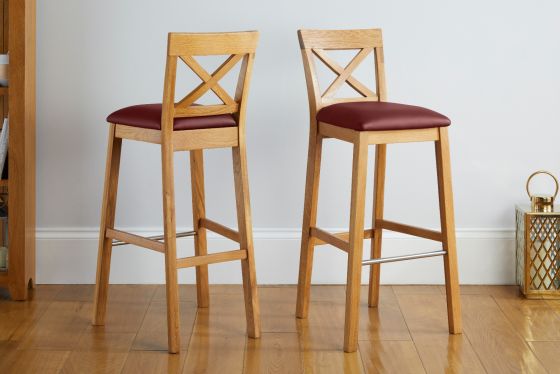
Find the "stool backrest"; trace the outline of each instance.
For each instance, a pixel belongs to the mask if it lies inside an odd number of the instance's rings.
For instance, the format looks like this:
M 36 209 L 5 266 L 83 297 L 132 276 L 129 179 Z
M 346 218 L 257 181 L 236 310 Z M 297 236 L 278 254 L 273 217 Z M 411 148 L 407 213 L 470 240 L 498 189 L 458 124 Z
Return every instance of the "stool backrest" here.
M 167 58 L 164 87 L 162 119 L 162 130 L 172 131 L 173 118 L 180 117 L 190 117 L 226 114 L 233 114 L 239 126 L 244 127 L 245 105 L 252 70 L 253 62 L 259 36 L 257 31 L 249 31 L 247 32 L 215 33 L 169 33 L 168 38 Z M 175 103 L 175 89 L 177 65 L 178 60 L 182 61 L 203 81 L 179 101 Z M 236 88 L 233 98 L 219 85 L 220 80 L 239 62 L 242 62 Z M 194 56 L 208 56 L 211 55 L 230 55 L 214 72 L 209 73 L 195 60 Z M 210 90 L 221 100 L 223 104 L 211 105 L 203 105 L 195 104 L 197 100 Z
M 314 119 L 317 111 L 326 106 L 336 103 L 354 101 L 385 101 L 386 97 L 382 34 L 381 29 L 343 30 L 310 30 L 304 29 L 298 31 L 298 35 L 303 59 L 312 119 Z M 375 65 L 376 92 L 372 91 L 365 85 L 352 76 L 353 71 L 359 66 L 370 53 L 374 53 Z M 321 93 L 314 61 L 314 56 L 333 72 L 337 75 L 334 81 Z M 346 67 L 343 67 L 327 55 L 326 50 L 358 50 L 356 56 L 350 61 Z M 335 98 L 334 95 L 345 82 L 361 96 L 352 98 Z

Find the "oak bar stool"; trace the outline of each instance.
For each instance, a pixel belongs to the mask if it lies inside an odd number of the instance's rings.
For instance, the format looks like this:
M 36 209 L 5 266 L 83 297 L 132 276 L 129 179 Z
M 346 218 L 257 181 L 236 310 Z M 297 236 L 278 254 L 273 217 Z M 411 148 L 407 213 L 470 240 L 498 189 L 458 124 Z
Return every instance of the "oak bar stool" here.
M 357 350 L 359 318 L 358 314 L 362 265 L 371 266 L 368 303 L 370 307 L 378 306 L 379 296 L 380 263 L 443 255 L 447 299 L 448 322 L 450 334 L 461 334 L 461 321 L 449 150 L 447 126 L 451 124 L 447 117 L 425 108 L 385 102 L 386 98 L 382 36 L 381 29 L 363 30 L 299 30 L 298 35 L 302 53 L 307 85 L 310 109 L 310 135 L 308 157 L 296 315 L 300 318 L 307 318 L 314 245 L 330 244 L 348 253 L 344 346 L 345 352 L 353 352 Z M 437 167 L 440 212 L 442 232 L 438 232 L 384 220 L 383 216 L 386 151 L 387 143 L 434 141 Z M 324 231 L 316 226 L 317 205 L 322 142 L 324 138 L 336 138 L 353 144 L 353 162 L 349 232 L 333 234 Z M 381 258 L 382 229 L 394 231 L 442 242 L 442 250 L 403 256 Z M 364 231 L 364 206 L 366 182 L 368 147 L 371 143 L 376 145 L 373 229 Z M 376 92 L 372 91 L 352 76 L 353 72 L 369 53 L 374 53 L 375 63 Z M 315 68 L 315 57 L 338 76 L 321 94 Z M 326 50 L 357 50 L 357 55 L 343 68 L 328 56 Z M 334 94 L 345 82 L 363 97 L 347 99 L 334 99 Z M 362 261 L 364 238 L 371 238 L 371 259 Z
M 196 266 L 197 298 L 198 306 L 204 308 L 209 306 L 208 264 L 241 259 L 248 336 L 254 338 L 260 337 L 259 308 L 258 304 L 246 159 L 245 124 L 247 95 L 258 38 L 258 31 L 231 33 L 170 33 L 168 37 L 167 58 L 164 86 L 163 104 L 149 104 L 133 106 L 121 109 L 109 115 L 109 139 L 100 229 L 100 235 L 93 321 L 93 325 L 104 325 L 112 247 L 116 245 L 132 244 L 163 253 L 165 258 L 168 336 L 168 349 L 172 354 L 180 351 L 177 269 Z M 122 139 L 142 141 L 161 145 L 164 225 L 164 235 L 146 238 L 114 229 L 114 223 L 117 189 Z M 203 159 L 203 149 L 232 147 L 238 226 L 238 232 L 206 218 L 205 209 Z M 174 190 L 174 176 L 173 155 L 175 151 L 190 151 L 194 231 L 185 233 L 176 233 Z M 178 59 L 184 62 L 203 82 L 175 104 L 175 88 L 177 64 Z M 241 249 L 207 255 L 206 228 L 239 243 Z M 241 65 L 235 94 L 233 98 L 219 85 L 220 80 L 240 61 Z M 176 237 L 194 236 L 195 257 L 176 258 Z M 227 59 L 210 75 L 193 57 L 208 55 L 228 55 Z M 211 89 L 224 104 L 215 105 L 199 105 L 194 102 Z

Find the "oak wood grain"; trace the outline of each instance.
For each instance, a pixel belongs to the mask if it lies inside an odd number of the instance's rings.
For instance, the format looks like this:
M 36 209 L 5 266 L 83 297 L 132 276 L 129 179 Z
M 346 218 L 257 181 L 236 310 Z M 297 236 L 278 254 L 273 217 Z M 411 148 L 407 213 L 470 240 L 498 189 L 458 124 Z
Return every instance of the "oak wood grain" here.
M 472 346 L 487 371 L 493 373 L 521 373 L 525 372 L 536 373 L 545 373 L 546 371 L 541 362 L 501 311 L 494 299 L 488 296 L 470 295 L 463 297 L 463 304 L 465 327 L 465 331 Z
M 245 354 L 244 369 L 244 373 L 299 373 L 303 370 L 301 355 L 299 348 L 297 333 L 263 333 L 260 339 L 252 339 L 248 340 Z
M 406 373 L 417 374 L 426 372 L 419 357 L 413 342 L 411 341 L 361 341 L 359 345 L 360 352 L 363 360 L 366 372 L 371 373 Z
M 449 335 L 447 328 L 447 317 L 445 311 L 445 296 L 440 294 L 401 294 L 397 298 L 419 355 L 427 372 L 450 372 L 485 373 L 484 369 L 466 334 L 458 335 Z
M 122 371 L 123 374 L 136 374 L 140 373 L 161 374 L 177 374 L 181 373 L 185 360 L 186 354 L 182 353 L 171 355 L 166 352 L 146 351 L 131 351 L 128 355 Z
M 364 298 L 360 305 L 359 351 L 344 354 L 341 334 L 344 328 L 345 286 L 313 286 L 310 291 L 313 297 L 307 319 L 294 319 L 293 308 L 296 291 L 294 286 L 260 286 L 263 326 L 262 341 L 246 338 L 242 285 L 210 285 L 210 308 L 196 309 L 196 286 L 186 285 L 180 287 L 181 301 L 181 346 L 178 354 L 168 354 L 167 349 L 165 290 L 163 286 L 141 285 L 113 285 L 109 287 L 108 307 L 110 311 L 105 327 L 92 327 L 87 318 L 93 306 L 89 300 L 93 292 L 92 285 L 39 286 L 30 294 L 30 300 L 24 303 L 13 302 L 0 297 L 0 331 L 5 332 L 0 338 L 0 372 L 32 373 L 89 372 L 160 373 L 244 373 L 279 372 L 302 373 L 360 373 L 397 372 L 532 373 L 557 372 L 559 340 L 527 340 L 532 339 L 556 339 L 555 331 L 545 332 L 545 325 L 535 322 L 537 317 L 555 327 L 558 314 L 557 303 L 549 300 L 526 300 L 518 295 L 515 286 L 467 286 L 463 298 L 465 333 L 460 335 L 448 335 L 445 294 L 440 286 L 380 286 L 381 299 L 377 308 L 368 308 Z M 15 330 L 8 326 L 18 312 L 22 315 Z M 360 286 L 362 297 L 368 293 L 367 286 Z

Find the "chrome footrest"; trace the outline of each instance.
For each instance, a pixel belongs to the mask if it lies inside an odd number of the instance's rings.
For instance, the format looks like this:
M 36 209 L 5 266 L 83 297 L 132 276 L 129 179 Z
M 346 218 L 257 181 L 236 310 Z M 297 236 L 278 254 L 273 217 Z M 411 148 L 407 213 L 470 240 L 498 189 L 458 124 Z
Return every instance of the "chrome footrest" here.
M 186 231 L 188 232 L 184 232 L 176 233 L 176 238 L 180 238 L 185 237 L 194 236 L 196 235 L 196 231 Z M 145 237 L 145 239 L 153 240 L 158 241 L 163 241 L 164 239 L 164 235 L 157 235 L 155 236 Z M 112 242 L 112 246 L 118 246 L 130 244 L 130 243 L 119 240 L 114 239 Z
M 375 259 L 371 259 L 362 261 L 362 266 L 391 262 L 395 262 L 399 261 L 416 259 L 428 257 L 439 256 L 447 254 L 447 251 L 441 250 L 437 251 L 434 251 L 414 254 L 408 255 L 388 257 L 381 258 Z

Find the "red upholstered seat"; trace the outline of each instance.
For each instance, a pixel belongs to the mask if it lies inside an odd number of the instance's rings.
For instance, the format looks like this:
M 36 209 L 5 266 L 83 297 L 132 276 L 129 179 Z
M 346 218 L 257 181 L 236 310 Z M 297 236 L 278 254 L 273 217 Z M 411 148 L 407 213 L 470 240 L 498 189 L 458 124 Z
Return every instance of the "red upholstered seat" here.
M 443 127 L 449 126 L 451 122 L 447 117 L 434 111 L 421 107 L 409 105 L 385 102 L 363 102 L 352 102 L 335 104 L 322 108 L 317 114 L 317 120 L 323 122 L 333 125 L 360 131 L 403 130 Z
M 107 122 L 148 129 L 160 130 L 161 126 L 162 104 L 142 104 L 126 107 L 118 110 L 110 114 L 107 118 Z M 218 115 L 194 117 L 174 118 L 174 131 L 184 130 L 203 129 L 213 128 L 234 127 L 238 125 L 231 114 L 226 114 L 222 115 Z

